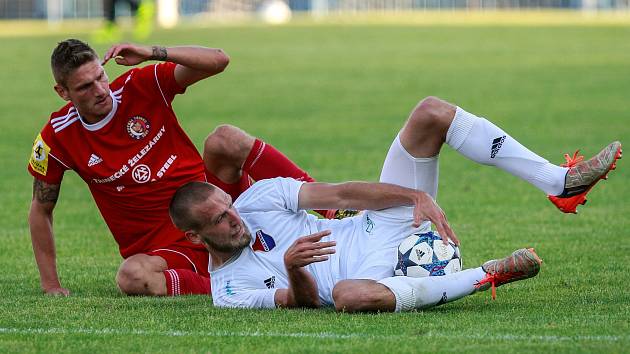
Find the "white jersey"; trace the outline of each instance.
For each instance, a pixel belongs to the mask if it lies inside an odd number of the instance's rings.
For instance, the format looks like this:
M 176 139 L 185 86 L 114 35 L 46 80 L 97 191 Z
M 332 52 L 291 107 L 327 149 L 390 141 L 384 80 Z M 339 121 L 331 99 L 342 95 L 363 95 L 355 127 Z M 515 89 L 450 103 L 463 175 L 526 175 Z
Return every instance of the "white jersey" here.
M 217 269 L 209 269 L 214 306 L 224 307 L 275 308 L 274 298 L 276 289 L 288 288 L 289 284 L 284 262 L 284 254 L 297 238 L 325 230 L 331 230 L 331 234 L 321 241 L 336 241 L 335 252 L 327 261 L 314 263 L 306 267 L 317 283 L 320 301 L 325 305 L 332 305 L 332 291 L 335 284 L 342 279 L 368 279 L 379 280 L 393 275 L 397 259 L 397 247 L 406 236 L 418 229 L 413 229 L 407 212 L 400 214 L 391 213 L 391 208 L 387 213 L 370 211 L 354 217 L 341 220 L 319 219 L 298 208 L 298 195 L 303 182 L 287 178 L 275 178 L 257 182 L 239 197 L 234 205 L 252 236 L 252 243 L 228 262 Z

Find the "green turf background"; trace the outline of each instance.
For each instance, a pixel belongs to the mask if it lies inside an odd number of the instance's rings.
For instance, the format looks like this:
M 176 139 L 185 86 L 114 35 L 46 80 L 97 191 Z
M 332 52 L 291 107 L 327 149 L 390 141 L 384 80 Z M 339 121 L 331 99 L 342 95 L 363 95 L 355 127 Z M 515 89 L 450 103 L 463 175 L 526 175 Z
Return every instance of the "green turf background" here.
M 630 275 L 629 170 L 622 159 L 617 170 L 593 192 L 578 216 L 558 213 L 541 192 L 503 172 L 473 164 L 447 148 L 442 151 L 439 202 L 462 241 L 465 266 L 471 267 L 524 246 L 534 246 L 545 262 L 538 278 L 500 288 L 496 302 L 486 292 L 423 313 L 348 315 L 325 311 L 250 311 L 213 309 L 209 298 L 130 298 L 120 295 L 113 280 L 121 257 L 83 182 L 74 173 L 67 173 L 54 219 L 61 282 L 73 292 L 71 298 L 42 297 L 30 243 L 27 220 L 32 180 L 25 168 L 33 140 L 51 112 L 63 103 L 54 93 L 47 60 L 53 47 L 65 34 L 0 38 L 0 81 L 4 90 L 0 98 L 0 270 L 0 352 L 363 352 L 629 352 L 630 338 Z M 343 26 L 327 25 L 274 27 L 248 26 L 184 29 L 156 33 L 150 41 L 167 45 L 196 44 L 223 48 L 232 57 L 227 72 L 192 87 L 174 103 L 180 121 L 198 147 L 216 124 L 232 123 L 271 142 L 321 181 L 376 180 L 388 146 L 413 106 L 426 95 L 437 95 L 495 122 L 528 147 L 558 164 L 563 154 L 579 148 L 589 157 L 615 138 L 630 144 L 630 26 L 552 26 Z M 124 70 L 107 64 L 110 79 Z

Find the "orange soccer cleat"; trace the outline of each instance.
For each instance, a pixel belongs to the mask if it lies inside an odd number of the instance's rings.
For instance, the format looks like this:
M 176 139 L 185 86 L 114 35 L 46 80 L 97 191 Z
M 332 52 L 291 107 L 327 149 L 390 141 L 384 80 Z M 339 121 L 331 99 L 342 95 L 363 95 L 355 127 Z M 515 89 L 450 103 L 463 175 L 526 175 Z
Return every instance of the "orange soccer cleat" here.
M 599 153 L 585 162 L 582 156 L 578 155 L 579 150 L 574 153 L 573 157 L 565 154 L 566 163 L 560 166 L 569 167 L 565 181 L 565 187 L 562 194 L 555 196 L 548 196 L 548 199 L 559 209 L 565 213 L 577 213 L 576 207 L 580 204 L 584 205 L 586 202 L 586 196 L 599 180 L 607 178 L 608 173 L 616 168 L 616 161 L 622 157 L 622 147 L 620 142 L 616 141 L 610 144 Z
M 482 280 L 475 284 L 475 288 L 482 290 L 487 290 L 489 284 L 492 289 L 492 300 L 496 299 L 496 287 L 508 283 L 533 277 L 538 274 L 542 261 L 535 252 L 533 248 L 527 249 L 520 249 L 514 252 L 509 256 L 500 260 L 492 260 L 487 262 L 482 265 L 482 269 L 486 272 L 486 276 Z

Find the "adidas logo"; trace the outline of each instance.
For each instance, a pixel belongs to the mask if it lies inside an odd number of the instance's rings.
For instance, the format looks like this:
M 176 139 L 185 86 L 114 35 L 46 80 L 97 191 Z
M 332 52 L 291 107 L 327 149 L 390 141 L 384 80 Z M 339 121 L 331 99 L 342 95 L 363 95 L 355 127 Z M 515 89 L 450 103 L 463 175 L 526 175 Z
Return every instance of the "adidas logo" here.
M 506 136 L 504 135 L 505 136 L 495 138 L 492 142 L 491 151 L 491 158 L 495 158 L 496 154 L 498 153 L 501 148 Z
M 100 163 L 103 161 L 100 157 L 94 154 L 91 154 L 91 155 L 88 162 L 88 167 L 91 167 Z
M 265 284 L 268 289 L 272 289 L 275 288 L 275 276 L 273 276 L 265 280 L 264 281 Z

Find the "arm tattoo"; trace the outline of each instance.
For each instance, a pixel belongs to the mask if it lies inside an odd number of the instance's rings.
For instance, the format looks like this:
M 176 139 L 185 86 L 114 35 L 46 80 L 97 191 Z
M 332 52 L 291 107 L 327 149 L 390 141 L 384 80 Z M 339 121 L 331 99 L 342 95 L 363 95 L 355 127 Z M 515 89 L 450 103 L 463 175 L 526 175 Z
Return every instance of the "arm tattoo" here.
M 34 179 L 33 188 L 33 198 L 42 203 L 56 203 L 58 199 L 60 188 L 60 184 L 49 184 L 38 179 Z
M 150 58 L 152 60 L 166 61 L 168 56 L 166 47 L 161 46 L 152 46 L 152 54 Z

